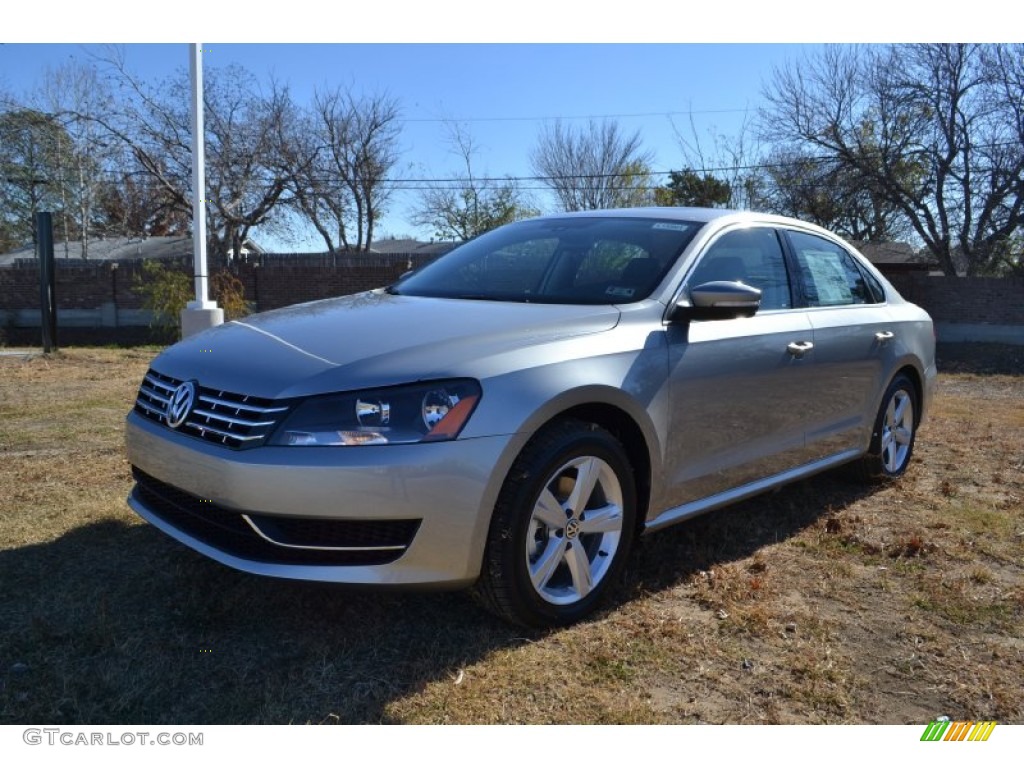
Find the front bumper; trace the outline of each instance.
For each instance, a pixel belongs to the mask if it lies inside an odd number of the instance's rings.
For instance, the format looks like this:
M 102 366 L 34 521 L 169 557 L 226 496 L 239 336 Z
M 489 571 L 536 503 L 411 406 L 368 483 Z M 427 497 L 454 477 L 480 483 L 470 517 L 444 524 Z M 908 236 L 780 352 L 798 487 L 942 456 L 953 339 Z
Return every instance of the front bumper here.
M 314 448 L 265 447 L 235 451 L 174 432 L 132 412 L 126 422 L 126 450 L 139 482 L 127 502 L 141 517 L 188 546 L 224 564 L 251 573 L 285 578 L 373 585 L 409 585 L 456 588 L 470 584 L 478 577 L 490 517 L 508 456 L 515 456 L 517 436 L 500 436 L 411 445 Z M 279 535 L 275 531 L 321 531 L 339 527 L 343 530 L 321 546 Z M 251 544 L 240 545 L 247 534 Z M 334 527 L 330 521 L 346 521 Z

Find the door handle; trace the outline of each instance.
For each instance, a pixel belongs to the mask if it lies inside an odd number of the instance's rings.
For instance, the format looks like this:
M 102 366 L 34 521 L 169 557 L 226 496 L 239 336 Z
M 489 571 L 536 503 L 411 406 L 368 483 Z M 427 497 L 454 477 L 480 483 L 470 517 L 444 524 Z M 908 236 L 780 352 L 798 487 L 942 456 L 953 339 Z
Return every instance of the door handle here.
M 787 345 L 787 351 L 796 358 L 800 358 L 814 347 L 813 342 L 806 341 L 804 342 L 792 342 Z
M 875 339 L 880 343 L 884 343 L 894 338 L 894 333 L 890 331 L 880 331 L 875 334 Z

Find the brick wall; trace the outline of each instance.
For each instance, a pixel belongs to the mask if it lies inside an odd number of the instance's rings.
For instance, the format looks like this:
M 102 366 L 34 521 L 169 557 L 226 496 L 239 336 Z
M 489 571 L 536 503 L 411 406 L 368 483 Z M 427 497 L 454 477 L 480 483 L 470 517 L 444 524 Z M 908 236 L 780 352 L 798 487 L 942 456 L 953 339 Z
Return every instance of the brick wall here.
M 243 283 L 246 297 L 254 301 L 260 311 L 273 309 L 297 303 L 356 293 L 390 284 L 409 269 L 406 261 L 396 263 L 336 268 L 316 266 L 255 267 L 248 265 L 241 266 L 235 273 Z
M 289 266 L 234 265 L 231 270 L 243 283 L 246 298 L 262 311 L 307 301 L 355 293 L 389 284 L 410 268 L 420 266 L 433 257 L 399 256 L 350 259 L 334 267 L 326 263 Z M 924 307 L 937 322 L 1024 326 L 1024 279 L 932 277 L 912 274 L 890 276 L 890 280 L 907 299 Z M 116 270 L 102 263 L 79 266 L 58 266 L 56 273 L 56 292 L 59 310 L 91 310 L 115 302 L 119 311 L 141 309 L 141 300 L 133 289 L 141 270 L 137 262 L 122 262 Z M 18 310 L 39 309 L 38 271 L 33 268 L 0 268 L 0 326 L 11 323 Z M 181 267 L 183 273 L 192 274 L 189 268 Z
M 246 298 L 254 302 L 258 310 L 267 310 L 302 302 L 350 294 L 384 286 L 396 280 L 401 274 L 430 260 L 427 256 L 368 257 L 358 263 L 335 267 L 326 265 L 282 266 L 235 265 L 230 270 L 243 284 Z M 55 290 L 59 310 L 95 309 L 115 301 L 119 309 L 141 309 L 141 297 L 133 290 L 141 275 L 141 265 L 136 262 L 121 262 L 115 270 L 105 263 L 65 266 L 58 264 Z M 39 308 L 39 274 L 36 268 L 0 268 L 0 310 L 14 311 Z M 191 267 L 180 267 L 182 273 L 191 276 Z
M 909 275 L 889 275 L 890 281 L 906 299 L 925 308 L 936 322 L 1024 326 L 1024 279 L 971 277 L 967 278 L 932 277 L 926 275 L 913 274 Z

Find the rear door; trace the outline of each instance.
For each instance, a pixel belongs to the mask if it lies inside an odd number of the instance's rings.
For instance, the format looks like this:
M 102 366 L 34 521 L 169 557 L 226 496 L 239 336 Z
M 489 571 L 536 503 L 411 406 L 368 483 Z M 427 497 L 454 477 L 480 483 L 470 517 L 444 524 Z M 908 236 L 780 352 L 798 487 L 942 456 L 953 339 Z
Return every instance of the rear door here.
M 884 293 L 871 276 L 840 243 L 809 232 L 785 230 L 785 239 L 791 249 L 794 283 L 803 303 L 807 304 L 807 316 L 813 329 L 814 384 L 806 400 L 808 421 L 807 444 L 812 460 L 866 447 L 877 410 L 877 401 L 886 383 L 882 380 L 884 372 L 891 369 L 896 330 L 884 302 Z

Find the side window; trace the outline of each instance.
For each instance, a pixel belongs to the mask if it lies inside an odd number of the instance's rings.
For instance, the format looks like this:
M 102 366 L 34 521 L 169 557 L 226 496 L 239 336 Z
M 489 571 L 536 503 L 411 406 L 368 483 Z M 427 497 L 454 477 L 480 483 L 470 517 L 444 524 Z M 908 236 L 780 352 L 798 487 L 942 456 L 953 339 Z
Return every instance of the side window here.
M 774 229 L 759 227 L 752 227 L 728 232 L 715 241 L 705 253 L 687 282 L 690 287 L 717 280 L 738 281 L 762 290 L 761 310 L 789 309 L 793 306 L 789 281 L 783 252 Z
M 809 306 L 836 306 L 877 303 L 864 274 L 849 253 L 838 245 L 818 236 L 799 232 L 787 232 L 794 250 L 799 269 L 798 279 Z
M 875 303 L 884 303 L 886 300 L 885 292 L 881 284 L 875 276 L 858 264 L 858 266 L 866 279 L 868 287 L 870 291 Z

